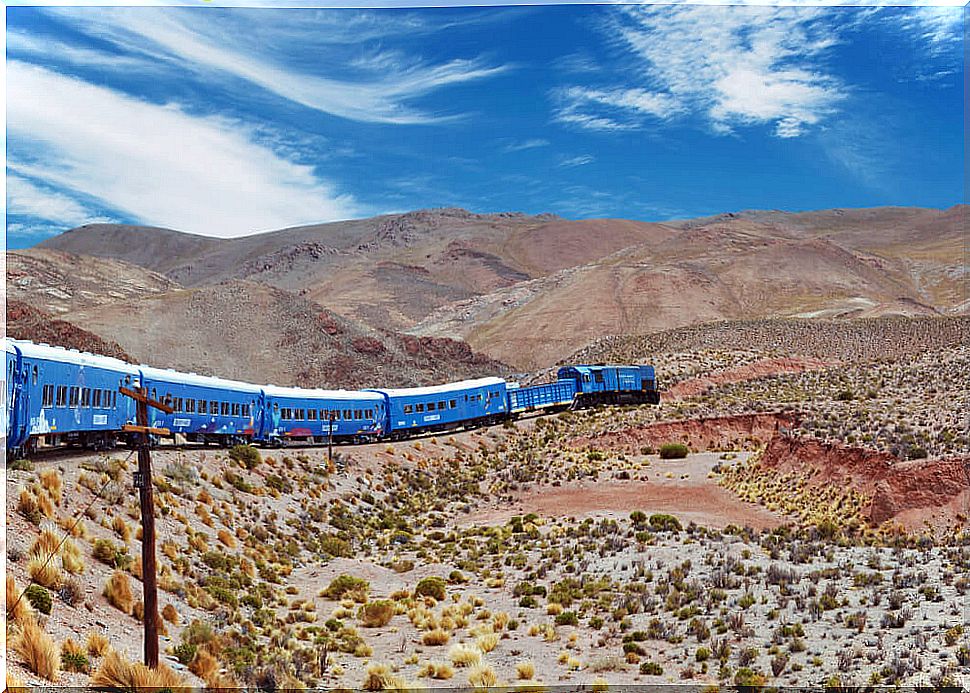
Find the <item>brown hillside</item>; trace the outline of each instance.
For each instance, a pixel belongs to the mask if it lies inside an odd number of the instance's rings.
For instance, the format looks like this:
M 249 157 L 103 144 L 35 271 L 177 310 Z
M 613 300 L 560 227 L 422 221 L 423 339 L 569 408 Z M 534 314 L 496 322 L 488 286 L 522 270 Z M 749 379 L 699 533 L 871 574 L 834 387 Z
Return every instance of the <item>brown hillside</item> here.
M 131 360 L 129 355 L 115 342 L 106 340 L 69 322 L 57 318 L 48 313 L 17 300 L 8 300 L 6 304 L 6 335 L 12 338 L 56 345 L 125 360 Z
M 119 343 L 139 362 L 254 382 L 326 388 L 422 384 L 508 372 L 506 366 L 474 352 L 465 344 L 447 339 L 423 339 L 375 330 L 341 317 L 311 301 L 282 290 L 252 282 L 234 281 L 207 287 L 174 290 L 164 294 L 95 307 L 72 315 L 72 319 Z

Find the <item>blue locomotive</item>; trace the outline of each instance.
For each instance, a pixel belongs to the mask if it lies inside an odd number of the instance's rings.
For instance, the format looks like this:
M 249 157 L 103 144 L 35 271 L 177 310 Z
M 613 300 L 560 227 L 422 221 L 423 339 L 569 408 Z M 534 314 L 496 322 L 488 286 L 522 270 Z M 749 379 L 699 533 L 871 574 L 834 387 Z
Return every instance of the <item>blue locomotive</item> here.
M 578 365 L 559 368 L 557 382 L 523 387 L 494 376 L 427 387 L 366 389 L 357 391 L 296 388 L 255 384 L 128 363 L 120 360 L 27 341 L 5 339 L 5 378 L 2 427 L 8 457 L 31 453 L 42 439 L 46 445 L 75 445 L 91 449 L 108 449 L 123 441 L 131 444 L 121 429 L 135 420 L 134 402 L 119 393 L 118 387 L 145 387 L 152 398 L 163 401 L 174 410 L 169 414 L 151 409 L 151 426 L 168 429 L 177 440 L 226 446 L 244 442 L 280 446 L 294 440 L 312 444 L 324 440 L 358 443 L 400 439 L 429 432 L 491 425 L 528 412 L 621 403 L 659 403 L 659 395 L 653 366 Z

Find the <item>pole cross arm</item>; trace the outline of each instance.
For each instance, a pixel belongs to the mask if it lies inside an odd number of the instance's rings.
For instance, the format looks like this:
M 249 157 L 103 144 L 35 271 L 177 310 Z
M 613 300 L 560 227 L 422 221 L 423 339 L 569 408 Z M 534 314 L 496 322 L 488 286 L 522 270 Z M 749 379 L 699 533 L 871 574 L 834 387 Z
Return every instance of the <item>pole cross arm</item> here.
M 121 386 L 119 392 L 137 401 L 146 403 L 147 405 L 160 410 L 168 414 L 174 413 L 174 409 L 165 403 L 152 399 L 142 392 Z

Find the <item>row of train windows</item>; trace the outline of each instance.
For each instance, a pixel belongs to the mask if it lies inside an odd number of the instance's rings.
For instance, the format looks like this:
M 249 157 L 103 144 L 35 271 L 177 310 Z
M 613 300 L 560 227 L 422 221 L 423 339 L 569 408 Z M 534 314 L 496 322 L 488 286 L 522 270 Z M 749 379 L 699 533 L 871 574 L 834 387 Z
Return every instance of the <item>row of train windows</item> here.
M 358 410 L 328 410 L 324 409 L 318 410 L 314 409 L 288 408 L 280 408 L 280 418 L 283 420 L 305 420 L 314 421 L 318 419 L 322 421 L 333 420 L 351 420 L 374 419 L 374 409 Z
M 74 408 L 78 407 L 111 409 L 116 406 L 118 393 L 112 390 L 81 387 L 56 386 L 52 384 L 42 386 L 42 408 L 65 407 Z
M 173 408 L 176 413 L 205 414 L 222 416 L 249 417 L 251 410 L 251 404 L 247 403 L 212 401 L 167 396 L 165 400 L 167 404 Z
M 417 403 L 413 405 L 405 404 L 403 408 L 404 414 L 421 413 L 428 411 L 451 409 L 457 408 L 457 400 L 452 399 L 447 401 L 442 400 L 437 402 Z M 464 395 L 465 402 L 482 400 L 482 394 Z M 499 391 L 489 391 L 486 393 L 488 401 L 502 396 Z

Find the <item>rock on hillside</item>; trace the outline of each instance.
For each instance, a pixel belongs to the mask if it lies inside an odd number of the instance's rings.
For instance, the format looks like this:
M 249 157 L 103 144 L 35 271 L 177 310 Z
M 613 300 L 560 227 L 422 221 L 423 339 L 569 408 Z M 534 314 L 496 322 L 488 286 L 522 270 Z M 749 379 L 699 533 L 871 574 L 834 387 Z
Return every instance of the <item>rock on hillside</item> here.
M 260 383 L 332 388 L 386 385 L 417 385 L 508 372 L 508 367 L 472 351 L 467 344 L 448 339 L 423 339 L 373 329 L 347 319 L 301 296 L 261 284 L 237 280 L 206 287 L 173 290 L 159 295 L 94 307 L 71 316 L 73 320 L 122 345 L 134 358 L 144 363 Z
M 44 311 L 17 300 L 8 300 L 6 304 L 6 335 L 14 339 L 29 340 L 38 343 L 46 343 L 131 361 L 130 356 L 115 342 L 104 339 L 67 321 L 59 319 Z
M 55 315 L 68 315 L 76 310 L 124 299 L 157 294 L 179 287 L 176 283 L 162 275 L 138 265 L 112 259 L 106 259 L 41 248 L 7 252 L 7 299 L 24 302 Z

